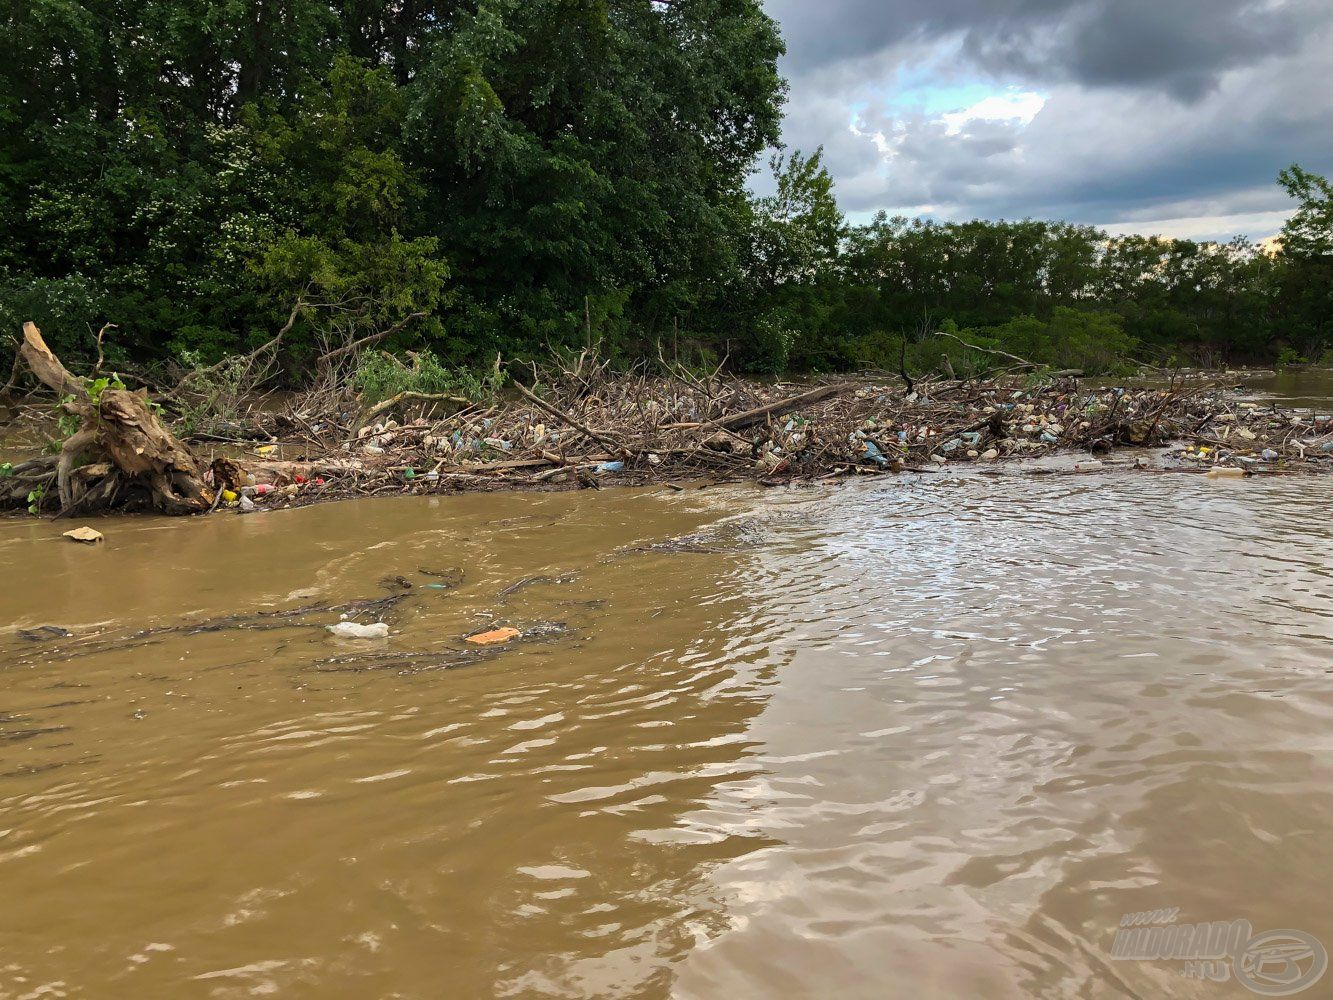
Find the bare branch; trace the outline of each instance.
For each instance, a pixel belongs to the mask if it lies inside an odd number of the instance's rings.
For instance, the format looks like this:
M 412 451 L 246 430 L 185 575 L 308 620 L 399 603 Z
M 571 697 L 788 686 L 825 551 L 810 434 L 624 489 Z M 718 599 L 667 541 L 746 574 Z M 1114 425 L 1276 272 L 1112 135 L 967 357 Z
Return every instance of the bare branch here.
M 397 323 L 386 329 L 351 342 L 322 355 L 318 360 L 319 365 L 323 365 L 331 361 L 354 353 L 371 344 L 376 343 L 402 330 L 413 320 L 425 317 L 427 313 L 422 311 L 413 313 L 405 317 Z

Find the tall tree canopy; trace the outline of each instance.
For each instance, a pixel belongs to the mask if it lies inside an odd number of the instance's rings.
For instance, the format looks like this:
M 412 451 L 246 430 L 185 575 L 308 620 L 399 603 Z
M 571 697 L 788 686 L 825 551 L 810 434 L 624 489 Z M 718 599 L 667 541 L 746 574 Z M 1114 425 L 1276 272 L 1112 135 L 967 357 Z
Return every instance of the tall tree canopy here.
M 665 338 L 753 371 L 891 364 L 942 324 L 1070 361 L 1070 344 L 1084 344 L 1092 364 L 1107 364 L 1107 351 L 1215 361 L 1319 356 L 1333 346 L 1333 189 L 1325 178 L 1293 165 L 1278 178 L 1298 206 L 1275 251 L 1240 240 L 1225 244 L 1110 236 L 1090 227 L 1038 221 L 941 222 L 882 217 L 854 227 L 841 214 L 822 154 L 778 149 L 785 86 L 776 68 L 783 42 L 759 0 L 28 0 L 0 5 L 0 327 L 35 319 L 64 353 L 89 352 L 102 322 L 119 324 L 110 359 L 204 361 L 267 339 L 302 304 L 284 351 L 293 368 L 327 345 L 393 330 L 401 346 L 428 347 L 448 363 L 467 364 L 597 338 L 616 353 L 650 356 Z M 756 197 L 747 184 L 765 152 L 773 174 Z
M 298 296 L 341 303 L 379 296 L 366 321 L 425 310 L 432 319 L 418 330 L 458 357 L 570 339 L 591 313 L 651 324 L 707 301 L 716 282 L 734 277 L 746 216 L 745 180 L 757 155 L 777 141 L 783 85 L 775 67 L 782 41 L 757 0 L 347 0 L 331 3 L 314 0 L 31 0 L 0 15 L 0 218 L 9 237 L 0 248 L 0 285 L 7 311 L 42 318 L 68 349 L 101 317 L 114 317 L 141 355 L 181 348 L 222 350 L 263 334 Z M 305 317 L 308 336 L 337 309 Z

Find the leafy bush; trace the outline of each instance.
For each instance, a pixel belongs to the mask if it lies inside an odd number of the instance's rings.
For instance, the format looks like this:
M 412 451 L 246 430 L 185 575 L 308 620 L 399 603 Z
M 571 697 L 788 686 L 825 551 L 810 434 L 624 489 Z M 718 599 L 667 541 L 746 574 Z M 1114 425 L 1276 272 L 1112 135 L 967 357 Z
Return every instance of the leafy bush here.
M 362 356 L 352 379 L 353 386 L 361 393 L 363 404 L 370 406 L 405 392 L 458 396 L 477 401 L 492 399 L 506 380 L 504 373 L 491 370 L 480 374 L 466 369 L 446 368 L 431 351 L 410 354 L 410 363 L 386 352 L 377 352 Z
M 1035 363 L 1062 369 L 1079 369 L 1092 374 L 1121 372 L 1130 368 L 1128 359 L 1135 342 L 1123 330 L 1119 316 L 1110 313 L 1086 312 L 1058 306 L 1049 320 L 1041 320 L 1031 316 L 1023 316 L 985 331 L 1001 349 Z
M 1291 346 L 1283 346 L 1279 352 L 1274 364 L 1276 369 L 1281 370 L 1289 367 L 1306 365 L 1310 362 Z

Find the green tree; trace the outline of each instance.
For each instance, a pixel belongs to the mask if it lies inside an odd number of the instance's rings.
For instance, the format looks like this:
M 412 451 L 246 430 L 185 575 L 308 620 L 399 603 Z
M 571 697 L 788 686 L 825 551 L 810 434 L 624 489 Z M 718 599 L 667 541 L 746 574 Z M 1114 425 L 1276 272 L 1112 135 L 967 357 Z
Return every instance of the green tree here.
M 1284 226 L 1280 238 L 1282 336 L 1307 357 L 1316 357 L 1333 345 L 1333 223 L 1333 186 L 1328 179 L 1293 165 L 1279 173 L 1278 182 L 1298 204 L 1296 210 Z
M 834 196 L 833 179 L 824 166 L 822 147 L 807 157 L 799 151 L 775 154 L 770 161 L 775 192 L 753 201 L 748 251 L 743 272 L 745 310 L 738 316 L 739 328 L 747 333 L 737 360 L 745 368 L 775 372 L 785 370 L 794 357 L 801 367 L 837 367 L 840 359 L 824 356 L 829 352 L 834 310 L 830 308 L 838 296 L 838 261 L 848 226 Z

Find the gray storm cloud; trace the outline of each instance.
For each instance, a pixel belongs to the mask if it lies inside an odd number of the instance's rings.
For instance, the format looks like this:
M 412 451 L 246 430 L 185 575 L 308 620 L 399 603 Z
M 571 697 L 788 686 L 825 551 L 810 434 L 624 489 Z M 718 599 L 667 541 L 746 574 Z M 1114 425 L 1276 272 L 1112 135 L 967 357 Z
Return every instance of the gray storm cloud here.
M 1104 225 L 1187 219 L 1200 236 L 1239 231 L 1264 236 L 1286 204 L 1273 182 L 1277 170 L 1294 160 L 1323 173 L 1333 167 L 1333 92 L 1327 81 L 1333 65 L 1333 3 L 1318 0 L 884 0 L 768 0 L 766 7 L 782 26 L 790 50 L 784 67 L 792 83 L 786 142 L 801 149 L 823 145 L 845 207 L 854 212 L 919 211 L 946 217 L 1058 217 Z M 994 93 L 1038 92 L 1046 101 L 1031 120 L 982 117 L 949 123 L 899 102 L 894 89 L 903 72 L 945 88 L 963 83 L 992 87 Z

